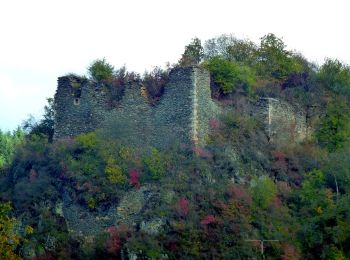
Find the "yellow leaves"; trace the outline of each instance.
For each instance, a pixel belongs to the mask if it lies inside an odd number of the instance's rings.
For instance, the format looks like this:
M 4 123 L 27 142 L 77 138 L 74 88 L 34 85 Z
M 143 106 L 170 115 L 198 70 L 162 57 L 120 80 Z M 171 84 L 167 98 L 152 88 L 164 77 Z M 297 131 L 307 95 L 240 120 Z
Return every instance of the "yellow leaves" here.
M 319 214 L 322 214 L 323 212 L 323 210 L 321 206 L 320 206 L 316 208 L 316 212 Z
M 95 199 L 91 197 L 91 199 L 90 197 L 87 201 L 87 204 L 90 209 L 95 209 L 97 204 L 96 200 Z
M 83 147 L 83 148 L 88 149 L 92 149 L 96 147 L 98 141 L 97 138 L 96 132 L 92 132 L 90 133 L 78 135 L 76 139 Z
M 33 234 L 34 230 L 30 225 L 27 225 L 25 228 L 25 233 L 28 234 L 28 235 Z
M 132 154 L 129 148 L 128 148 L 124 146 L 122 147 L 121 148 L 119 152 L 119 155 L 121 159 L 127 161 L 132 159 Z
M 20 242 L 20 237 L 18 236 L 14 233 L 14 229 L 15 219 L 8 216 L 11 209 L 11 207 L 10 203 L 0 203 L 0 259 L 23 259 L 16 255 L 14 251 L 17 246 Z
M 112 158 L 110 156 L 107 160 L 107 165 L 105 169 L 105 172 L 107 176 L 107 179 L 113 184 L 120 184 L 125 182 L 126 178 L 121 167 L 117 165 L 116 161 Z

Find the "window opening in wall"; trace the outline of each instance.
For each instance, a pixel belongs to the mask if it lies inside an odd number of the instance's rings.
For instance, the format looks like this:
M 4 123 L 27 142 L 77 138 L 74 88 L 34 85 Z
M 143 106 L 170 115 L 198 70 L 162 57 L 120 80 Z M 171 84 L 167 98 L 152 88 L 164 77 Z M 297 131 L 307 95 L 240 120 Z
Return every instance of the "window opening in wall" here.
M 80 105 L 80 98 L 74 98 L 74 105 Z

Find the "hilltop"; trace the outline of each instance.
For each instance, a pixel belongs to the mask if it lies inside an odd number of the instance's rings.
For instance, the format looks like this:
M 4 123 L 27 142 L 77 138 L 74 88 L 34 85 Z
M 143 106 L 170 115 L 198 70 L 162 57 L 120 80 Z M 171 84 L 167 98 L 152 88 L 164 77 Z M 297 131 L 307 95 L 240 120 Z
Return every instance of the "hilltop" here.
M 346 259 L 350 257 L 349 157 L 350 125 L 350 66 L 329 58 L 321 67 L 311 63 L 300 54 L 290 51 L 281 39 L 272 34 L 262 37 L 259 45 L 225 35 L 208 40 L 203 45 L 197 37 L 187 45 L 179 62 L 165 69 L 157 68 L 141 76 L 122 68 L 115 68 L 104 59 L 95 60 L 89 67 L 87 76 L 69 74 L 59 77 L 55 99 L 50 99 L 43 120 L 35 124 L 28 122 L 26 132 L 0 133 L 1 200 L 1 222 L 7 228 L 1 233 L 0 248 L 3 256 L 21 256 L 27 259 L 251 259 L 262 257 L 273 259 Z M 275 240 L 264 244 L 264 256 L 260 255 L 260 240 Z

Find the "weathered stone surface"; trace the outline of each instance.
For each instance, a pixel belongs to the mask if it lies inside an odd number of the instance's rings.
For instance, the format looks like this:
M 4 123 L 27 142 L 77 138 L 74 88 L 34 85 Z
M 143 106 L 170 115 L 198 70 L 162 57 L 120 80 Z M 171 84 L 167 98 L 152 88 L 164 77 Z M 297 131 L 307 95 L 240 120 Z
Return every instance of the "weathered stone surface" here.
M 153 107 L 143 95 L 141 86 L 135 83 L 126 86 L 124 95 L 116 107 L 110 109 L 107 105 L 110 99 L 109 92 L 88 81 L 83 81 L 77 77 L 69 76 L 59 78 L 55 99 L 55 139 L 67 136 L 73 136 L 91 131 L 102 127 L 108 134 L 117 136 L 130 144 L 141 146 L 150 145 L 157 147 L 165 147 L 175 142 L 203 144 L 206 136 L 209 132 L 208 120 L 219 113 L 219 108 L 211 98 L 209 71 L 196 67 L 174 69 L 170 74 L 168 83 L 165 87 L 164 93 L 161 100 Z
M 165 220 L 161 218 L 157 218 L 149 221 L 142 221 L 140 227 L 141 231 L 146 233 L 150 235 L 156 235 L 160 233 L 165 223 Z
M 55 139 L 67 136 L 73 136 L 102 128 L 108 136 L 117 137 L 130 145 L 141 147 L 149 145 L 159 148 L 164 148 L 176 142 L 199 145 L 205 145 L 206 137 L 210 133 L 209 120 L 221 113 L 222 108 L 211 99 L 210 76 L 208 71 L 199 67 L 174 68 L 170 73 L 168 82 L 165 87 L 164 93 L 160 100 L 153 106 L 149 104 L 141 85 L 133 83 L 126 86 L 124 95 L 114 108 L 109 107 L 111 95 L 107 88 L 73 76 L 62 77 L 58 79 L 58 86 L 55 98 Z M 263 122 L 270 141 L 279 145 L 283 145 L 304 140 L 308 132 L 305 113 L 300 109 L 281 100 L 270 98 L 261 98 L 257 103 L 252 105 L 251 114 L 260 117 Z
M 255 105 L 253 112 L 253 114 L 258 115 L 264 123 L 265 131 L 266 131 L 271 142 L 275 143 L 276 145 L 281 146 L 287 145 L 291 143 L 304 141 L 308 134 L 308 129 L 306 121 L 306 116 L 304 112 L 296 107 L 291 105 L 284 101 L 273 98 L 260 98 L 258 102 Z

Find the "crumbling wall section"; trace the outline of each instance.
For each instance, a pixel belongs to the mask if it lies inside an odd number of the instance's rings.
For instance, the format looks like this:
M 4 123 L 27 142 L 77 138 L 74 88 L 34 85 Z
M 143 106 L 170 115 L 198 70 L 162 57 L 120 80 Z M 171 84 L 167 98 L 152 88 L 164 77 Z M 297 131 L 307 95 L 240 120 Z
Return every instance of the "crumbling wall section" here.
M 182 143 L 200 145 L 205 145 L 206 136 L 210 133 L 209 120 L 219 114 L 219 108 L 211 98 L 210 81 L 210 76 L 208 71 L 199 67 L 174 68 L 170 73 L 168 82 L 165 87 L 163 96 L 155 105 L 149 104 L 146 91 L 139 83 L 132 83 L 125 86 L 124 96 L 113 108 L 109 107 L 111 96 L 108 87 L 74 77 L 63 77 L 59 79 L 55 100 L 56 117 L 55 126 L 55 139 L 67 136 L 74 136 L 101 128 L 108 137 L 118 138 L 130 144 L 141 147 L 149 145 L 159 148 L 165 148 L 176 143 Z
M 54 139 L 62 137 L 73 136 L 94 130 L 95 126 L 93 123 L 90 90 L 89 92 L 90 85 L 87 81 L 75 76 L 65 76 L 59 78 L 57 90 L 54 97 L 55 119 L 55 128 Z
M 265 130 L 271 142 L 275 143 L 277 145 L 287 145 L 290 143 L 303 141 L 307 136 L 307 129 L 306 116 L 305 112 L 301 109 L 286 102 L 285 101 L 273 98 L 260 98 L 258 102 L 255 105 L 253 114 L 254 113 L 260 117 L 264 124 Z

